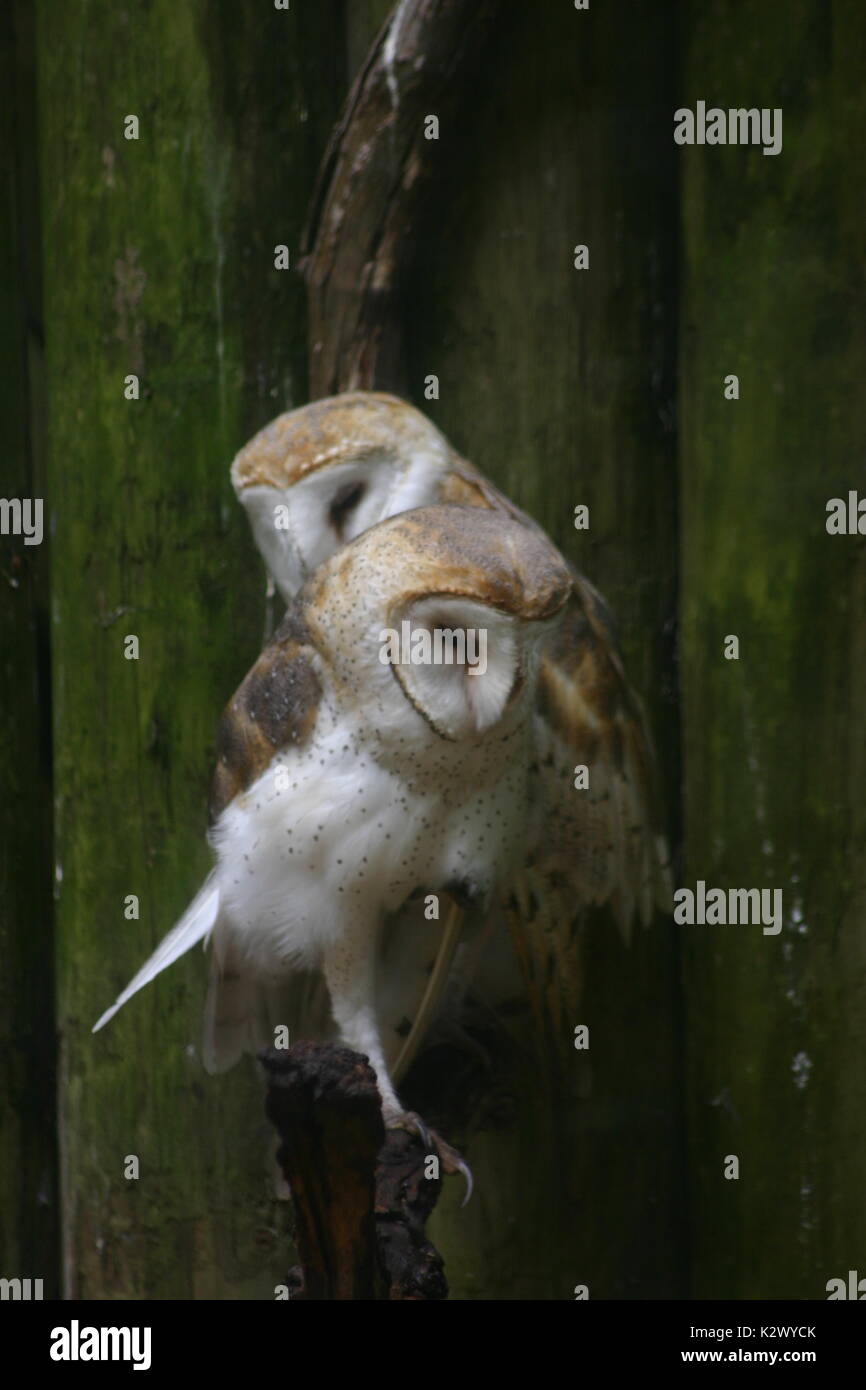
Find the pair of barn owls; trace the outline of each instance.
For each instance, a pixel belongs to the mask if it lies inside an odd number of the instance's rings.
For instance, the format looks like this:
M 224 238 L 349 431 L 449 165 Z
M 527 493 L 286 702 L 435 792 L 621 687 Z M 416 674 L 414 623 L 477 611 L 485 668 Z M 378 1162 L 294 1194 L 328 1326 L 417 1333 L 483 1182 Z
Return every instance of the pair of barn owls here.
M 270 574 L 289 605 L 285 619 L 232 699 L 220 726 L 209 832 L 216 865 L 188 910 L 95 1028 L 101 1027 L 129 998 L 198 941 L 209 936 L 212 950 L 203 1053 L 208 1070 L 219 1071 L 272 1040 L 275 1024 L 288 1024 L 292 1038 L 332 1034 L 368 1057 L 377 1074 L 386 1124 L 408 1124 L 394 1087 L 434 1010 L 459 934 L 462 909 L 509 921 L 534 1005 L 555 1017 L 578 986 L 574 922 L 588 904 L 609 902 L 626 936 L 636 915 L 646 923 L 667 894 L 663 846 L 653 827 L 652 753 L 640 706 L 627 684 L 606 607 L 590 584 L 570 569 L 546 535 L 462 458 L 418 410 L 387 394 L 353 391 L 282 415 L 254 437 L 233 462 L 232 479 Z M 451 664 L 394 664 L 380 660 L 383 633 L 410 629 L 486 632 L 486 670 Z M 449 905 L 442 920 L 429 920 L 421 905 L 440 893 Z M 586 765 L 590 785 L 575 785 L 575 766 Z

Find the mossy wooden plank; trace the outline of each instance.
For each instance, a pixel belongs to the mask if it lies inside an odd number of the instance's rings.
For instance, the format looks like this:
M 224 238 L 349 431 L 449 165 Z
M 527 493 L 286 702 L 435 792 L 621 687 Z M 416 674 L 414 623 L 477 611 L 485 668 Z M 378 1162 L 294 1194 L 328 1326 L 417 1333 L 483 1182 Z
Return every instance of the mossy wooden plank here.
M 303 290 L 297 277 L 274 269 L 274 246 L 285 242 L 294 261 L 316 167 L 345 82 L 339 6 L 247 6 L 155 0 L 133 7 L 94 3 L 39 6 L 40 105 L 50 459 L 50 507 L 55 539 L 52 612 L 58 893 L 58 1009 L 62 1032 L 61 1127 L 66 1289 L 78 1297 L 268 1297 L 286 1270 L 285 1211 L 274 1202 L 269 1158 L 273 1145 L 254 1062 L 219 1080 L 205 1076 L 197 1052 L 206 965 L 197 951 L 128 1006 L 104 1033 L 91 1037 L 91 1025 L 178 916 L 206 871 L 205 812 L 217 715 L 259 649 L 264 623 L 261 570 L 227 479 L 228 462 L 251 431 L 306 396 Z M 124 378 L 139 375 L 141 399 L 124 399 Z M 139 660 L 123 658 L 128 633 L 140 639 Z M 125 920 L 124 900 L 135 894 L 141 920 Z M 123 1177 L 127 1155 L 140 1159 L 138 1181 Z M 139 117 L 138 140 L 123 138 L 128 115 Z
M 457 159 L 420 230 L 414 282 L 407 304 L 414 400 L 434 417 L 455 444 L 547 528 L 566 554 L 603 590 L 618 615 L 630 676 L 648 705 L 670 807 L 675 808 L 677 735 L 671 646 L 676 588 L 676 495 L 673 398 L 675 184 L 670 114 L 675 103 L 671 35 L 651 5 L 609 4 L 580 13 L 569 7 L 505 8 L 472 99 L 462 107 Z M 591 1298 L 675 1296 L 683 1291 L 684 1208 L 679 1140 L 677 963 L 671 926 L 661 918 L 626 949 L 606 914 L 587 933 L 585 1002 L 552 1055 L 538 1060 L 528 1015 L 513 1028 L 513 1055 L 501 1062 L 502 1112 L 467 1119 L 468 1155 L 476 1176 L 476 1196 L 464 1211 L 450 1187 L 431 1223 L 431 1237 L 444 1256 L 454 1297 L 573 1299 L 575 1284 L 587 1284 Z M 573 1027 L 590 1024 L 588 1064 L 573 1048 Z M 590 531 L 574 530 L 574 507 L 590 506 Z M 431 373 L 439 377 L 439 400 L 425 401 L 424 381 Z M 574 269 L 574 247 L 589 246 L 589 270 Z
M 866 16 L 857 3 L 808 1 L 749 7 L 717 0 L 689 13 L 679 104 L 782 108 L 783 148 L 777 156 L 740 146 L 682 148 L 683 225 L 681 367 L 681 467 L 686 884 L 782 889 L 784 925 L 775 937 L 752 925 L 683 927 L 689 1031 L 690 1162 L 695 1296 L 731 1298 L 824 1298 L 827 1280 L 863 1266 L 866 1220 L 862 1191 L 866 1146 L 866 934 L 866 787 L 862 717 L 866 692 L 866 541 L 825 532 L 827 499 L 866 487 L 863 456 L 866 296 L 863 227 Z M 739 636 L 740 661 L 722 659 L 727 634 Z M 740 1157 L 740 1178 L 724 1180 L 727 1154 Z M 738 375 L 739 400 L 724 399 L 723 380 Z
M 3 711 L 3 737 L 0 744 L 0 1190 L 0 1273 L 4 1278 L 41 1279 L 44 1298 L 57 1296 L 58 1278 L 53 951 L 47 514 L 43 507 L 41 544 L 27 544 L 23 535 L 0 534 L 0 699 Z M 5 96 L 0 117 L 0 162 L 2 166 L 2 220 L 0 230 L 0 418 L 4 446 L 0 477 L 0 495 L 5 501 L 46 499 L 41 420 L 42 367 L 34 25 L 32 13 L 24 3 L 6 6 L 0 20 L 0 80 Z

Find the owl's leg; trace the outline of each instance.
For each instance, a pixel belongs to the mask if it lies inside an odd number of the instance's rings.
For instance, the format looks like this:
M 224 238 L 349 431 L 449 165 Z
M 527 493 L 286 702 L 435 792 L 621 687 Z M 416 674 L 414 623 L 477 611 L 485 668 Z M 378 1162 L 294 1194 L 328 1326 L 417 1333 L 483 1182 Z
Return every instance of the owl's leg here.
M 376 1073 L 386 1125 L 391 1117 L 403 1114 L 386 1065 L 375 1005 L 375 971 L 377 928 L 366 923 L 348 928 L 324 953 L 323 971 L 330 995 L 332 1012 L 342 1041 L 349 1047 L 366 1055 Z
M 376 1074 L 386 1128 L 401 1128 L 418 1135 L 428 1150 L 437 1153 L 446 1173 L 462 1172 L 467 1184 L 466 1202 L 471 1194 L 473 1185 L 471 1172 L 459 1153 L 424 1125 L 420 1117 L 402 1107 L 396 1094 L 386 1065 L 375 1005 L 375 966 L 377 930 L 363 925 L 353 927 L 324 952 L 323 971 L 330 994 L 332 1010 L 342 1041 L 351 1048 L 366 1055 Z

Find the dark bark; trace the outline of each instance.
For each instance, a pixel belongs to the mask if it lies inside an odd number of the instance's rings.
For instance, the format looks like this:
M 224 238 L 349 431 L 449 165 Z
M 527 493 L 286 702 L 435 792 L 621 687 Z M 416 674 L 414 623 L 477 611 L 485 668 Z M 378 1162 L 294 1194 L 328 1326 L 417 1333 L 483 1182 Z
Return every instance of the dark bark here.
M 399 1129 L 385 1133 L 375 1075 L 364 1057 L 341 1046 L 302 1042 L 285 1051 L 271 1049 L 260 1054 L 269 1081 L 266 1110 L 282 1141 L 277 1156 L 291 1190 L 296 1220 L 296 1241 L 301 1264 L 287 1279 L 294 1298 L 322 1300 L 386 1299 L 419 1301 L 446 1297 L 447 1292 L 441 1258 L 424 1236 L 424 1225 L 442 1188 L 439 1178 L 425 1178 L 425 1150 L 417 1137 Z
M 44 533 L 40 544 L 29 545 L 21 534 L 0 532 L 0 701 L 3 735 L 0 752 L 0 1075 L 3 1084 L 0 1123 L 0 1188 L 5 1202 L 0 1215 L 0 1274 L 43 1279 L 45 1299 L 58 1295 L 58 1269 L 56 1113 L 56 1032 L 53 1019 L 54 963 L 49 604 L 49 522 L 51 503 L 45 476 L 43 401 L 44 394 L 34 15 L 22 0 L 15 0 L 0 17 L 0 79 L 6 99 L 0 105 L 0 348 L 0 429 L 4 443 L 0 472 L 0 499 L 42 499 Z
M 411 249 L 417 242 L 416 216 L 420 196 L 443 153 L 453 141 L 457 104 L 474 90 L 467 77 L 498 6 L 498 0 L 405 0 L 382 30 L 355 82 L 324 158 L 305 239 L 308 252 L 303 267 L 309 290 L 310 390 L 313 398 L 352 388 L 405 389 L 398 292 L 408 268 Z M 439 119 L 439 139 L 425 137 L 425 117 Z

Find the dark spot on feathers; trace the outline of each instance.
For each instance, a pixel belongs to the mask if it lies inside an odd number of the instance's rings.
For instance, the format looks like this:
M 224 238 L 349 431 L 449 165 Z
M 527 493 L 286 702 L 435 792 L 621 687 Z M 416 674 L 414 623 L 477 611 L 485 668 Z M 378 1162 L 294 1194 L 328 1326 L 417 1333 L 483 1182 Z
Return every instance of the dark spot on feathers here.
M 321 692 L 305 643 L 308 633 L 298 612 L 293 608 L 245 679 L 222 717 L 217 734 L 217 767 L 210 800 L 210 824 L 214 823 L 234 798 L 253 784 L 270 765 L 278 751 L 293 744 L 300 745 L 307 740 L 314 724 Z

